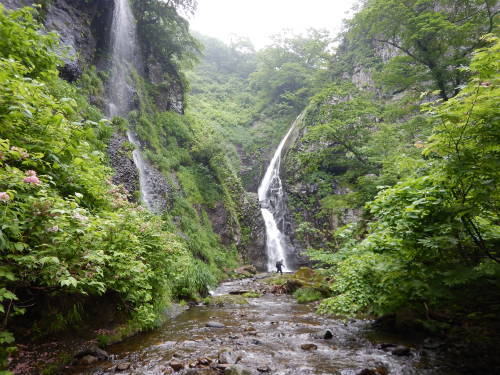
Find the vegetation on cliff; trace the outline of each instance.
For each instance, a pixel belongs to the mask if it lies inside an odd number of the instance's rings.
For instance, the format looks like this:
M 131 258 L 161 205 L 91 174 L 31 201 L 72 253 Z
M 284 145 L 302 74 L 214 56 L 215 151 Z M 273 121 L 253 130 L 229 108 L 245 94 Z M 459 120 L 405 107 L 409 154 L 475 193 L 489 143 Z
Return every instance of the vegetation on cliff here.
M 219 200 L 229 200 L 225 188 L 230 180 L 223 163 L 204 159 L 205 150 L 192 120 L 171 112 L 160 112 L 152 103 L 150 85 L 138 78 L 141 106 L 131 117 L 131 122 L 141 124 L 141 134 L 155 152 L 150 155 L 168 176 L 172 173 L 180 180 L 173 192 L 172 206 L 167 215 L 157 216 L 128 201 L 126 191 L 110 182 L 112 173 L 107 160 L 107 144 L 112 133 L 123 131 L 127 123 L 116 119 L 112 123 L 104 119 L 100 109 L 90 105 L 86 94 L 103 96 L 106 76 L 89 69 L 75 87 L 59 78 L 57 67 L 63 63 L 55 53 L 58 43 L 57 35 L 45 32 L 35 19 L 35 11 L 30 7 L 8 12 L 0 4 L 0 208 L 1 216 L 0 239 L 0 312 L 3 328 L 0 337 L 2 367 L 6 364 L 6 349 L 13 341 L 12 329 L 35 339 L 76 327 L 90 317 L 86 315 L 86 303 L 95 304 L 99 295 L 115 304 L 115 312 L 137 329 L 151 328 L 160 321 L 163 309 L 172 299 L 193 298 L 203 294 L 223 276 L 222 268 L 236 266 L 236 251 L 224 247 L 213 230 L 204 209 Z
M 288 151 L 285 168 L 290 207 L 296 227 L 295 240 L 309 248 L 309 255 L 331 280 L 330 297 L 321 301 L 318 312 L 345 315 L 367 314 L 377 316 L 400 314 L 413 317 L 414 323 L 433 331 L 450 332 L 464 324 L 475 330 L 468 339 L 484 342 L 494 340 L 493 332 L 499 310 L 497 304 L 500 276 L 498 197 L 499 169 L 498 77 L 499 43 L 494 31 L 494 2 L 409 1 L 372 0 L 367 2 L 347 25 L 330 69 L 332 82 L 309 102 L 295 145 Z

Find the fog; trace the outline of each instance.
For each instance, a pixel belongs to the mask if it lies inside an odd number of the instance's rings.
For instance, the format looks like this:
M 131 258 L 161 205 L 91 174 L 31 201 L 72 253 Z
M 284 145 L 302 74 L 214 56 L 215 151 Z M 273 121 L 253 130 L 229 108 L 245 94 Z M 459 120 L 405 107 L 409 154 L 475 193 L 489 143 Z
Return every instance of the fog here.
M 198 12 L 190 18 L 191 28 L 203 34 L 215 37 L 227 42 L 236 35 L 249 37 L 257 49 L 261 48 L 270 42 L 269 37 L 285 29 L 295 33 L 300 33 L 310 28 L 324 28 L 335 34 L 341 29 L 342 21 L 353 7 L 360 0 L 310 0 L 306 1 L 294 0 L 199 0 Z

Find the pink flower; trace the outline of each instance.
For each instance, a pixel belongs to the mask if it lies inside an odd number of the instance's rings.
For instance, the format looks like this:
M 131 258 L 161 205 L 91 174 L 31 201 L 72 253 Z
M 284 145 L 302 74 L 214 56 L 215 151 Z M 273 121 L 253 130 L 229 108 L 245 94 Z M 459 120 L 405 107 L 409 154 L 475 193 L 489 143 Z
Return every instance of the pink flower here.
M 57 225 L 52 227 L 51 227 L 47 229 L 47 232 L 53 232 L 51 233 L 57 232 L 59 231 L 59 227 Z
M 83 215 L 78 212 L 75 212 L 73 215 L 74 218 L 82 222 L 86 222 L 90 219 L 87 216 Z
M 8 202 L 10 199 L 10 197 L 8 193 L 4 192 L 0 192 L 0 201 L 3 202 Z
M 29 176 L 25 178 L 24 177 L 23 182 L 26 183 L 36 185 L 38 185 L 42 182 L 37 178 L 39 177 L 33 176 Z
M 28 176 L 37 176 L 37 175 L 36 171 L 32 170 L 29 170 L 25 172 L 25 175 Z
M 14 146 L 13 146 L 9 149 L 12 151 L 20 153 L 21 159 L 25 159 L 29 157 L 29 153 L 24 150 L 24 149 Z

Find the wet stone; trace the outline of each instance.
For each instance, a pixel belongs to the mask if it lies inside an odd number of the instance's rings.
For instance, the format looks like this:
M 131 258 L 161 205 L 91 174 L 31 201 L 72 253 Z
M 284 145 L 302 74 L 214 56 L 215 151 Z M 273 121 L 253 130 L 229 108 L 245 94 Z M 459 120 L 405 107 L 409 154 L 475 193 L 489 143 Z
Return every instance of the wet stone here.
M 308 351 L 315 350 L 319 347 L 315 344 L 311 343 L 306 343 L 301 345 L 301 349 Z
M 392 354 L 398 356 L 409 356 L 411 355 L 411 351 L 410 348 L 400 345 L 398 346 L 397 346 L 393 349 L 391 351 Z
M 232 365 L 234 366 L 229 367 L 224 370 L 224 375 L 252 375 L 251 371 L 250 371 L 246 368 L 242 366 L 236 365 Z
M 206 324 L 206 327 L 213 328 L 224 328 L 225 326 L 225 325 L 219 322 L 213 321 L 211 321 Z
M 99 360 L 98 358 L 92 355 L 86 355 L 81 358 L 80 357 L 79 363 L 83 365 L 89 365 L 93 364 Z
M 221 364 L 232 364 L 236 363 L 237 359 L 238 358 L 236 354 L 230 351 L 223 351 L 219 353 L 218 359 L 218 363 Z
M 333 334 L 331 330 L 327 330 L 324 335 L 323 338 L 327 340 L 331 339 L 333 338 Z
M 119 372 L 127 370 L 131 367 L 131 364 L 129 363 L 121 363 L 116 366 L 116 371 Z
M 171 361 L 169 364 L 171 368 L 175 371 L 179 371 L 185 368 L 184 364 L 181 362 L 175 361 Z

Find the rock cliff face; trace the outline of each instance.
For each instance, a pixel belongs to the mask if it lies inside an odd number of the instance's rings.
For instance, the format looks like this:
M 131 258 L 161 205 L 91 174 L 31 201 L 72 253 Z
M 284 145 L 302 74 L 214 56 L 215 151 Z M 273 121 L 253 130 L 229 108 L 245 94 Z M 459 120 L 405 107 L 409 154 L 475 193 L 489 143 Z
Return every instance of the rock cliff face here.
M 304 120 L 298 124 L 291 136 L 289 141 L 285 146 L 281 173 L 284 181 L 285 198 L 287 203 L 286 224 L 286 231 L 295 250 L 292 260 L 296 263 L 297 267 L 310 265 L 310 261 L 304 252 L 310 247 L 316 248 L 322 247 L 327 239 L 320 231 L 325 230 L 330 233 L 347 224 L 358 220 L 361 214 L 360 210 L 352 209 L 347 209 L 329 216 L 319 215 L 322 209 L 319 183 L 325 189 L 326 185 L 331 193 L 340 196 L 350 193 L 349 189 L 341 185 L 336 176 L 340 176 L 346 172 L 345 168 L 338 166 L 330 166 L 328 173 L 313 182 L 305 181 L 301 173 L 305 167 L 298 156 L 316 153 L 331 147 L 333 145 L 323 141 L 311 141 L 306 138 L 310 127 L 317 124 L 308 122 L 306 115 Z M 328 99 L 328 105 L 334 105 L 350 100 L 346 97 L 332 97 Z M 356 80 L 357 76 L 353 74 L 352 79 Z
M 118 185 L 122 184 L 127 191 L 127 192 L 132 193 L 139 190 L 139 174 L 132 158 L 131 151 L 127 146 L 129 143 L 128 138 L 123 134 L 117 132 L 112 137 L 108 146 L 108 152 L 111 164 L 115 170 L 115 173 L 113 177 L 113 183 Z M 137 198 L 134 194 L 129 194 L 129 199 L 136 202 Z
M 242 242 L 240 245 L 240 250 L 246 262 L 252 263 L 260 271 L 265 271 L 267 263 L 265 226 L 261 211 L 259 199 L 257 193 L 247 192 L 246 191 L 245 196 L 244 204 L 242 208 L 242 217 L 241 222 L 246 231 L 243 235 L 244 237 Z
M 93 65 L 97 66 L 98 70 L 109 70 L 110 32 L 115 0 L 54 0 L 50 2 L 27 0 L 0 0 L 7 8 L 12 9 L 37 3 L 42 4 L 40 15 L 47 29 L 59 33 L 62 48 L 60 52 L 65 64 L 59 67 L 61 77 L 70 82 L 76 81 L 81 75 L 84 70 Z M 182 114 L 184 110 L 184 88 L 181 79 L 157 64 L 147 64 L 141 74 L 155 87 L 155 101 L 160 111 L 172 110 Z M 138 179 L 138 174 L 132 159 L 123 147 L 127 140 L 123 135 L 115 134 L 108 147 L 111 164 L 116 173 L 112 181 L 116 184 L 123 184 L 131 197 L 135 196 L 139 186 Z M 101 100 L 92 100 L 94 104 L 100 106 L 102 110 L 106 112 L 105 103 Z M 145 55 L 143 61 L 149 61 Z

